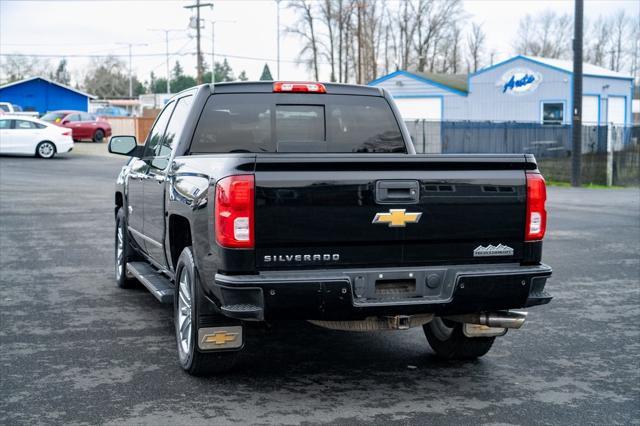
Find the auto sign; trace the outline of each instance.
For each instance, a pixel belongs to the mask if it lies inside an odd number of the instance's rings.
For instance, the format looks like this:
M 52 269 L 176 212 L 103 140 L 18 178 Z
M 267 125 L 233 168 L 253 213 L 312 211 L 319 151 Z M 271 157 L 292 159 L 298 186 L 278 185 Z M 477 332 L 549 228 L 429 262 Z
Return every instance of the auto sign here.
M 496 82 L 496 86 L 500 88 L 502 93 L 505 93 L 515 95 L 523 95 L 534 91 L 542 81 L 542 75 L 539 73 L 529 69 L 519 68 L 515 68 L 504 73 L 500 79 Z

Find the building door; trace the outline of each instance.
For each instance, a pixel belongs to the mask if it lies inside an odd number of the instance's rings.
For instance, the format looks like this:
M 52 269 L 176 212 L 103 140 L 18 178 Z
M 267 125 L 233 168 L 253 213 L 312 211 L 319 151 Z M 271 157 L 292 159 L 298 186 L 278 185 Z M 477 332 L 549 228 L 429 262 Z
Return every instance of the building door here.
M 442 121 L 442 98 L 438 97 L 424 97 L 422 98 L 398 98 L 394 99 L 404 121 L 423 119 L 433 121 Z
M 594 96 L 589 95 L 587 96 L 583 96 L 582 107 L 582 121 L 583 125 L 590 126 L 595 126 L 599 125 L 599 96 Z
M 624 97 L 616 97 L 610 96 L 608 100 L 608 113 L 607 122 L 616 126 L 621 126 L 625 125 L 626 119 L 625 121 L 626 106 L 625 108 L 626 98 Z

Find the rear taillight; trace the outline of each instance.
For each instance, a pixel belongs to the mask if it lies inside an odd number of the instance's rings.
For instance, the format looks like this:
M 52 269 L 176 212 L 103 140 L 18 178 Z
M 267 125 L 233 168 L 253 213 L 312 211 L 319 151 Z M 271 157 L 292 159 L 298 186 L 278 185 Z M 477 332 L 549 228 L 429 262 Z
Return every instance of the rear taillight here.
M 537 173 L 526 173 L 527 189 L 526 218 L 525 241 L 543 240 L 546 230 L 547 214 L 545 209 L 546 195 L 546 185 L 543 176 Z
M 326 88 L 323 84 L 319 83 L 308 82 L 273 82 L 273 92 L 301 92 L 322 93 L 326 93 Z
M 215 214 L 215 233 L 218 244 L 223 247 L 232 248 L 254 248 L 254 175 L 233 175 L 219 180 L 216 187 Z

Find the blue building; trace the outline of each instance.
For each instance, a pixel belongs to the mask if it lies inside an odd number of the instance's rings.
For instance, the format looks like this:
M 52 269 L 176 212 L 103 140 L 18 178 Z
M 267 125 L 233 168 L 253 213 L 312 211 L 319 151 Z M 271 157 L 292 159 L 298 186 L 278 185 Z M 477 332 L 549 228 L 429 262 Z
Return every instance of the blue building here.
M 36 111 L 43 114 L 49 111 L 58 110 L 68 110 L 89 111 L 89 99 L 94 99 L 97 97 L 42 77 L 34 77 L 0 86 L 0 102 L 9 102 L 20 106 L 26 111 Z
M 446 123 L 431 133 L 432 139 L 441 140 L 437 132 L 443 132 L 453 127 L 461 127 L 461 122 L 482 123 L 485 127 L 497 122 L 529 123 L 532 128 L 545 128 L 558 127 L 554 134 L 560 134 L 561 126 L 570 126 L 572 113 L 573 65 L 571 61 L 519 55 L 468 75 L 450 75 L 397 71 L 373 81 L 368 85 L 384 87 L 390 92 L 405 120 L 422 120 Z M 582 119 L 584 125 L 597 127 L 608 125 L 624 127 L 632 124 L 632 104 L 633 78 L 601 67 L 585 63 L 583 67 L 583 104 Z M 434 146 L 425 148 L 427 152 L 440 152 L 440 145 L 437 141 Z M 450 139 L 442 133 L 443 149 Z

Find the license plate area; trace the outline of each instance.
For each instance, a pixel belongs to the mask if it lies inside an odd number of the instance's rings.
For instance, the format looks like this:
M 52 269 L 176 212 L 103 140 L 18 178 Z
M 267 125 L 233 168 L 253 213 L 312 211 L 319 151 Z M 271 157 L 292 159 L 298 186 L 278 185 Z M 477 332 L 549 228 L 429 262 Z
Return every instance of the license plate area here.
M 402 270 L 379 272 L 366 272 L 350 274 L 352 283 L 355 304 L 366 303 L 381 303 L 385 302 L 396 303 L 433 299 L 434 300 L 446 298 L 445 294 L 450 294 L 449 280 L 445 279 L 447 270 L 441 268 L 417 269 L 413 268 Z
M 416 279 L 383 279 L 381 280 L 376 280 L 375 285 L 375 295 L 382 297 L 410 297 L 416 294 Z

